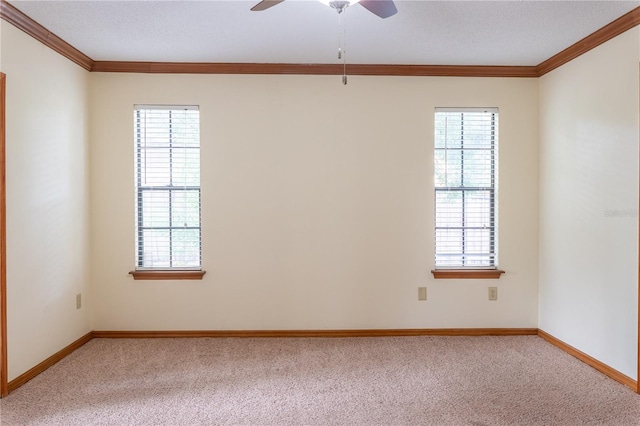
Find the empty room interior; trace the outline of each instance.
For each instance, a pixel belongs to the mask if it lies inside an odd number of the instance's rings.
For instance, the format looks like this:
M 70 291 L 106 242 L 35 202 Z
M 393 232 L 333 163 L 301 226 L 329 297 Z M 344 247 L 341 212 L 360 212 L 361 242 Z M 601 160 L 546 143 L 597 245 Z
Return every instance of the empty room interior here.
M 2 261 L 0 383 L 3 400 L 89 344 L 120 339 L 166 338 L 289 338 L 375 339 L 430 336 L 531 336 L 590 365 L 616 384 L 639 393 L 638 205 L 639 201 L 640 3 L 636 1 L 509 2 L 363 1 L 340 12 L 317 1 L 89 2 L 1 1 L 2 145 Z M 193 166 L 182 189 L 153 187 L 151 181 L 152 131 L 196 133 L 195 139 L 167 149 L 163 165 L 172 170 Z M 488 150 L 489 186 L 451 183 Z M 490 148 L 473 148 L 475 125 L 486 127 Z M 156 115 L 176 117 L 166 128 L 145 129 Z M 197 156 L 179 163 L 177 151 Z M 475 210 L 489 212 L 474 225 Z M 155 208 L 169 212 L 149 220 Z

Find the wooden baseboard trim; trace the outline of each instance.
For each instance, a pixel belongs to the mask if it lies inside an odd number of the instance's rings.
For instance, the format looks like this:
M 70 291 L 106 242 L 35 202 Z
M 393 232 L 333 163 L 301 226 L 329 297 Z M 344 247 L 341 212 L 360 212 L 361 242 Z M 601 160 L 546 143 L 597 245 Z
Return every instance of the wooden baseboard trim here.
M 88 342 L 93 338 L 93 332 L 88 333 L 37 365 L 16 378 L 8 383 L 8 390 L 10 392 L 18 388 L 67 356 Z
M 548 342 L 613 379 L 637 392 L 638 382 L 618 371 L 560 340 L 546 332 L 536 328 L 445 328 L 443 329 L 362 329 L 340 330 L 196 330 L 174 331 L 94 331 L 88 333 L 29 370 L 8 383 L 8 391 L 12 392 L 67 356 L 94 338 L 200 338 L 204 337 L 219 338 L 279 338 L 283 337 L 292 338 L 315 337 L 335 338 L 346 337 L 391 337 L 414 336 L 500 336 L 537 335 L 544 339 Z
M 637 391 L 637 382 L 631 378 L 594 358 L 542 330 L 538 330 L 538 335 L 548 342 L 604 374 L 614 380 L 631 388 L 632 390 Z
M 534 328 L 459 328 L 455 329 L 363 329 L 341 330 L 211 330 L 189 331 L 93 331 L 93 338 L 200 338 L 204 337 L 217 338 L 301 338 L 322 337 L 326 338 L 347 337 L 387 337 L 410 336 L 493 336 L 516 335 L 537 335 L 538 330 Z
M 451 328 L 449 329 L 369 329 L 337 330 L 215 330 L 155 331 L 94 331 L 90 332 L 8 383 L 8 392 L 15 390 L 76 350 L 94 338 L 200 338 L 204 337 L 221 338 L 275 338 L 286 337 L 290 338 L 317 337 L 385 337 L 418 336 L 497 336 L 520 335 L 538 335 L 538 328 Z

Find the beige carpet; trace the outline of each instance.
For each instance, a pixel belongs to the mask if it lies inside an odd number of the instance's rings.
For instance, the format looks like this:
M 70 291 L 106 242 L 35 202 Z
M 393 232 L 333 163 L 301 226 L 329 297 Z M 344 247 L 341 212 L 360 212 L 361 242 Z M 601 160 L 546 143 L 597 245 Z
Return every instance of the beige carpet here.
M 56 365 L 0 401 L 0 421 L 2 425 L 207 425 L 233 424 L 262 425 L 540 425 L 640 425 L 640 396 L 535 336 L 508 337 L 455 337 L 224 339 L 199 338 L 187 339 L 94 339 Z

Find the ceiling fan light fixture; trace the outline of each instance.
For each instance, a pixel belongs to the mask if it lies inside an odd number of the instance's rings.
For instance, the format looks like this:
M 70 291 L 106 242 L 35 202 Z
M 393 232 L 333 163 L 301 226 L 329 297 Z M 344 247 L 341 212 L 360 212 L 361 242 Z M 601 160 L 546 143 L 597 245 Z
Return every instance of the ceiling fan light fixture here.
M 359 2 L 361 0 L 320 0 L 322 3 L 337 10 L 338 13 L 342 13 L 346 8 Z

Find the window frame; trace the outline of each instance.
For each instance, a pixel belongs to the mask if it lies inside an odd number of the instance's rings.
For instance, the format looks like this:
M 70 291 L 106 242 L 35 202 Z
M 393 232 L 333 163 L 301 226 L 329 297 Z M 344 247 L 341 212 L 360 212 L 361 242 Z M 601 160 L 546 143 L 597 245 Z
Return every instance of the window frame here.
M 434 114 L 434 233 L 434 269 L 431 271 L 435 279 L 498 279 L 505 271 L 498 269 L 498 174 L 498 157 L 499 109 L 494 107 L 488 108 L 466 107 L 456 108 L 444 108 L 436 107 Z M 464 156 L 465 152 L 464 139 L 460 139 L 460 146 L 452 149 L 460 152 L 460 170 L 461 180 L 459 186 L 436 186 L 435 176 L 436 168 L 436 154 L 438 150 L 448 150 L 452 148 L 438 148 L 437 145 L 435 125 L 438 117 L 438 113 L 452 113 L 460 114 L 480 112 L 491 112 L 490 148 L 482 148 L 490 151 L 491 163 L 489 167 L 490 173 L 490 186 L 472 187 L 464 187 L 465 172 L 464 167 Z M 489 196 L 489 253 L 489 265 L 464 265 L 469 261 L 465 238 L 465 231 L 475 227 L 465 226 L 466 199 L 465 195 L 476 192 L 487 192 Z M 460 264 L 451 266 L 437 265 L 436 261 L 438 254 L 438 230 L 453 229 L 449 226 L 438 226 L 438 192 L 457 192 L 461 194 L 461 205 L 460 210 L 461 224 L 459 229 L 462 233 L 461 240 L 462 248 Z M 461 115 L 461 134 L 464 134 L 464 119 Z M 481 150 L 478 148 L 467 148 L 467 150 Z
M 135 268 L 128 273 L 136 280 L 166 280 L 202 279 L 205 273 L 202 267 L 202 207 L 201 182 L 198 176 L 198 185 L 173 185 L 173 177 L 174 159 L 173 154 L 175 147 L 173 143 L 175 139 L 170 120 L 169 124 L 168 145 L 159 149 L 169 149 L 169 158 L 167 166 L 170 172 L 170 183 L 165 186 L 143 185 L 142 178 L 142 160 L 141 156 L 144 149 L 142 145 L 145 139 L 141 134 L 140 116 L 141 112 L 152 111 L 166 111 L 193 110 L 198 111 L 197 147 L 182 146 L 178 149 L 198 149 L 198 175 L 201 171 L 200 151 L 201 147 L 200 126 L 200 108 L 196 105 L 187 105 L 135 104 L 134 109 L 134 151 L 135 230 Z M 143 236 L 145 231 L 151 229 L 164 229 L 169 231 L 169 266 L 144 266 L 145 261 Z M 198 252 L 198 266 L 173 266 L 174 259 L 172 254 L 174 249 L 173 237 L 174 231 L 184 229 L 197 230 Z M 198 219 L 197 226 L 182 227 L 173 224 L 173 210 L 172 205 L 174 193 L 185 193 L 197 191 L 198 209 Z M 159 191 L 167 192 L 168 200 L 166 207 L 168 211 L 168 225 L 162 226 L 144 225 L 144 194 Z

